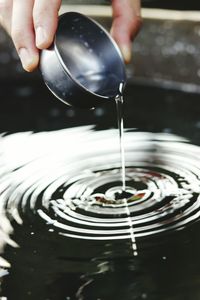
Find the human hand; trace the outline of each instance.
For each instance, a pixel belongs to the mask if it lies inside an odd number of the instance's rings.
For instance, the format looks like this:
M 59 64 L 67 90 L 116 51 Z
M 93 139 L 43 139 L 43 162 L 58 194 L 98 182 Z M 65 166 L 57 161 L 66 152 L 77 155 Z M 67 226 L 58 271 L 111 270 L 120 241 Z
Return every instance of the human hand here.
M 58 13 L 62 0 L 0 0 L 0 23 L 11 36 L 22 63 L 24 70 L 31 72 L 38 66 L 39 60 L 39 50 L 47 48 L 52 44 L 57 27 L 58 17 Z M 131 57 L 131 41 L 138 31 L 141 23 L 140 12 L 140 0 L 112 0 L 113 12 L 113 18 L 112 35 L 116 41 L 118 43 L 126 62 L 129 62 Z
M 132 49 L 131 45 L 133 40 L 137 34 L 141 26 L 142 21 L 141 16 L 141 5 L 140 0 L 112 0 L 113 18 L 113 22 L 111 30 L 111 34 L 116 41 L 122 53 L 125 63 L 129 63 L 131 59 Z
M 39 50 L 47 48 L 52 44 L 54 36 L 57 26 L 58 17 L 58 13 L 62 0 L 0 0 L 0 23 L 6 30 L 11 36 L 17 51 L 22 63 L 24 69 L 29 72 L 34 70 L 38 66 L 39 60 Z

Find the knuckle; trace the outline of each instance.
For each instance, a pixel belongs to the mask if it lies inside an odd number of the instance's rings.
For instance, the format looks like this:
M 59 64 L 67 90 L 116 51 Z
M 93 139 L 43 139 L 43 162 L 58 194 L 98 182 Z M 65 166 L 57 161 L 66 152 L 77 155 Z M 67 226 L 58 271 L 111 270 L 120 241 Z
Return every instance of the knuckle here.
M 33 12 L 33 17 L 34 25 L 36 26 L 40 26 L 44 21 L 45 16 L 46 18 L 47 12 L 47 7 L 43 5 L 41 6 L 38 5 L 34 7 Z
M 139 30 L 142 26 L 143 22 L 143 20 L 141 16 L 137 16 L 136 19 L 136 24 Z
M 131 22 L 133 27 L 135 27 L 139 29 L 142 25 L 142 17 L 139 15 L 133 15 L 131 18 Z
M 140 16 L 133 16 L 132 20 L 131 21 L 132 34 L 131 38 L 133 39 L 137 34 L 140 30 L 142 26 L 143 22 L 142 17 Z
M 34 27 L 36 28 L 42 26 L 47 22 L 46 19 L 48 19 L 49 15 L 50 14 L 46 15 L 47 14 L 43 12 L 47 11 L 45 9 L 43 10 L 44 9 L 37 10 L 37 9 L 33 11 L 33 17 Z
M 37 15 L 33 14 L 33 16 L 34 24 L 35 28 L 39 27 L 43 24 L 42 19 L 43 18 L 41 18 Z
M 19 46 L 23 43 L 24 37 L 22 33 L 22 30 L 17 28 L 15 28 L 11 30 L 11 36 L 13 40 L 13 41 L 17 47 L 18 46 Z

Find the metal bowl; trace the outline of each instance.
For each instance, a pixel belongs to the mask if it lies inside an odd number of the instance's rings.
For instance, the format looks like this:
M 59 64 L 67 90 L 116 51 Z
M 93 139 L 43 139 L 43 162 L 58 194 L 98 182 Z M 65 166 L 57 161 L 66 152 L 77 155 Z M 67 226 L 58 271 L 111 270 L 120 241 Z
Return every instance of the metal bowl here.
M 70 12 L 64 14 L 60 17 L 58 27 L 53 45 L 49 49 L 41 51 L 40 67 L 45 83 L 55 96 L 67 104 L 84 108 L 92 108 L 101 104 L 106 101 L 114 99 L 119 92 L 119 87 L 121 83 L 125 83 L 126 79 L 124 63 L 120 52 L 116 44 L 103 27 L 91 19 L 79 13 L 74 12 Z

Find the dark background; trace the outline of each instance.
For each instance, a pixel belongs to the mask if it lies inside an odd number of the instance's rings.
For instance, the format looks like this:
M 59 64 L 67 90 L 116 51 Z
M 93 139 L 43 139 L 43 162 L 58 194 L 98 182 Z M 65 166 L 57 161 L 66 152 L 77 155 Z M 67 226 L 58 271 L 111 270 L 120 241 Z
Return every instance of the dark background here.
M 188 10 L 186 9 L 192 10 L 196 10 L 200 9 L 200 1 L 198 0 L 194 0 L 190 1 L 186 0 L 142 0 L 142 5 L 143 7 L 156 8 L 178 9 L 183 10 Z M 63 3 L 76 4 L 101 4 L 105 5 L 106 4 L 110 4 L 111 0 L 64 0 Z
M 196 10 L 200 9 L 200 1 L 196 0 L 190 0 L 192 1 L 184 0 L 144 0 L 142 1 L 142 5 L 143 7 L 162 8 L 172 9 L 191 10 Z
M 197 59 L 200 58 L 200 48 L 198 35 L 200 31 L 199 25 L 194 23 L 196 32 L 193 36 L 193 25 L 183 24 L 180 21 L 178 24 L 167 22 L 158 25 L 153 20 L 151 24 L 145 24 L 134 45 L 137 49 L 133 48 L 135 61 L 137 65 L 129 67 L 131 81 L 128 85 L 126 90 L 125 113 L 125 126 L 139 128 L 138 130 L 174 132 L 183 135 L 191 136 L 198 140 L 199 137 L 200 117 L 200 97 L 199 92 L 189 90 L 185 92 L 181 82 L 177 90 L 172 85 L 164 86 L 158 82 L 154 85 L 150 84 L 149 78 L 157 80 L 159 76 L 165 79 L 174 72 L 178 80 L 181 75 L 179 65 L 184 66 L 186 70 L 190 70 L 190 76 L 186 74 L 184 79 L 186 83 L 189 79 L 189 84 L 194 82 L 191 74 L 194 74 L 195 83 L 197 88 L 199 85 L 200 59 L 197 64 Z M 115 110 L 115 103 L 111 103 L 103 106 L 93 111 L 87 111 L 66 106 L 55 98 L 49 91 L 44 84 L 39 71 L 34 72 L 31 74 L 24 72 L 22 68 L 12 43 L 3 30 L 0 30 L 0 132 L 14 132 L 31 130 L 36 131 L 55 130 L 67 127 L 91 124 L 96 124 L 99 128 L 109 127 L 113 127 L 117 125 Z M 142 2 L 144 7 L 161 7 L 181 9 L 195 9 L 200 8 L 200 1 L 180 1 L 176 0 L 158 1 L 146 1 Z M 176 54 L 172 52 L 168 57 L 162 56 L 162 49 L 170 48 L 179 40 L 187 46 L 187 52 L 184 48 Z M 164 43 L 158 50 L 160 51 L 158 56 L 153 47 L 158 36 L 165 36 Z M 63 1 L 63 3 L 97 3 L 102 4 L 109 3 L 109 1 L 98 1 Z M 137 76 L 131 71 L 135 68 L 138 73 L 146 72 L 143 82 L 137 83 Z M 174 77 L 172 75 L 171 83 Z M 163 35 L 161 27 L 164 31 Z M 191 50 L 191 42 L 193 47 Z M 172 32 L 174 35 L 172 39 Z

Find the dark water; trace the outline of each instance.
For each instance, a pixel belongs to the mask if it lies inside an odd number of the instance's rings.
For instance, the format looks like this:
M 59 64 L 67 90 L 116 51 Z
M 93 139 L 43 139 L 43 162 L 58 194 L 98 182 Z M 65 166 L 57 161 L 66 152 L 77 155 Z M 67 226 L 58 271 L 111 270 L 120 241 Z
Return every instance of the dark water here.
M 89 126 L 51 132 L 35 133 L 20 133 L 2 136 L 0 141 L 0 283 L 2 299 L 39 299 L 44 300 L 85 299 L 90 300 L 105 299 L 196 300 L 200 299 L 200 262 L 199 258 L 200 248 L 199 236 L 200 192 L 200 148 L 181 137 L 170 134 L 156 134 L 127 130 L 124 134 L 126 169 L 125 181 L 126 189 L 126 202 L 120 195 L 122 186 L 119 148 L 118 129 L 97 131 Z

